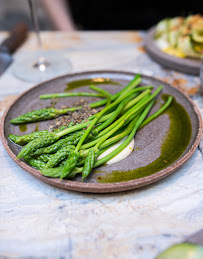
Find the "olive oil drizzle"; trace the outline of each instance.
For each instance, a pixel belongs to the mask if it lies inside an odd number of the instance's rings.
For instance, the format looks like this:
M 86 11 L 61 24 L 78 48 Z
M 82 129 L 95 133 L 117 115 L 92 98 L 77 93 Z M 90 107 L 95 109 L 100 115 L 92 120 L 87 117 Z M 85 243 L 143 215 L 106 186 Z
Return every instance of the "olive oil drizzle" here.
M 19 130 L 22 132 L 26 132 L 27 130 L 27 124 L 22 124 L 20 125 L 19 126 Z
M 112 85 L 120 85 L 119 83 L 112 80 L 108 78 L 96 78 L 92 79 L 85 79 L 71 82 L 67 83 L 67 86 L 64 91 L 66 92 L 73 89 L 78 88 L 82 86 L 87 86 L 92 84 L 97 85 L 102 85 L 104 84 L 109 85 L 107 84 Z

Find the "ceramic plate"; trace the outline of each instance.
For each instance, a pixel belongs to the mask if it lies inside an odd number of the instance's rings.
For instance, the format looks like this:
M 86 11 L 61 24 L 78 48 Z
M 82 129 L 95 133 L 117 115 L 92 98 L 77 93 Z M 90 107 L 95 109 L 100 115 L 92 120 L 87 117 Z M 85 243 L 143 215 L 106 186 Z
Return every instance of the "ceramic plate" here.
M 163 86 L 163 90 L 161 94 L 157 99 L 156 104 L 153 108 L 153 112 L 160 106 L 162 94 L 172 95 L 175 99 L 176 103 L 185 109 L 185 113 L 191 121 L 191 134 L 185 147 L 182 153 L 171 163 L 167 161 L 165 166 L 154 173 L 152 164 L 163 155 L 167 155 L 167 147 L 163 150 L 171 123 L 171 117 L 166 112 L 137 132 L 135 140 L 135 145 L 134 152 L 126 159 L 116 164 L 101 166 L 84 181 L 86 182 L 81 182 L 81 177 L 79 176 L 72 181 L 49 178 L 42 176 L 39 171 L 31 167 L 21 160 L 16 160 L 16 156 L 19 152 L 20 148 L 8 139 L 9 133 L 22 135 L 37 130 L 47 129 L 52 121 L 28 124 L 25 133 L 19 126 L 8 123 L 11 119 L 31 110 L 42 108 L 53 105 L 53 100 L 40 100 L 38 95 L 49 93 L 63 92 L 67 83 L 78 81 L 82 81 L 91 79 L 95 82 L 101 82 L 100 87 L 104 88 L 112 93 L 116 93 L 134 78 L 135 74 L 131 73 L 115 71 L 96 71 L 94 72 L 86 72 L 62 76 L 42 83 L 30 89 L 17 98 L 4 113 L 1 124 L 1 134 L 2 142 L 6 150 L 13 160 L 27 172 L 45 182 L 65 189 L 83 192 L 102 193 L 106 193 L 115 192 L 133 189 L 148 185 L 161 179 L 169 175 L 179 168 L 182 164 L 188 160 L 194 152 L 200 142 L 202 126 L 201 117 L 198 110 L 192 101 L 184 94 L 175 88 L 165 83 L 153 78 L 142 75 L 142 85 L 147 85 L 152 84 L 155 90 L 161 83 Z M 61 108 L 62 105 L 70 106 L 82 98 L 75 97 L 73 98 L 62 98 L 57 100 L 54 104 L 56 108 Z M 84 85 L 79 88 L 75 88 L 70 91 L 88 91 L 88 86 Z M 96 99 L 88 97 L 89 102 L 95 101 Z M 172 132 L 172 137 L 177 136 L 176 132 Z
M 179 58 L 168 54 L 163 52 L 160 48 L 158 48 L 154 40 L 155 28 L 156 27 L 152 27 L 148 32 L 145 39 L 145 47 L 148 54 L 157 62 L 165 66 L 170 68 L 181 72 L 195 75 L 199 75 L 200 74 L 201 60 L 197 59 L 187 58 Z

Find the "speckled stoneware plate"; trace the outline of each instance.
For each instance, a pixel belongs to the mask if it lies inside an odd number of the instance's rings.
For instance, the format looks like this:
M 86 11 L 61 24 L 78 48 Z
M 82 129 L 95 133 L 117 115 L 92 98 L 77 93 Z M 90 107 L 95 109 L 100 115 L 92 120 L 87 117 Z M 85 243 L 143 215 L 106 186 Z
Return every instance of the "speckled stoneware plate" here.
M 156 44 L 154 40 L 155 31 L 155 27 L 152 27 L 147 33 L 146 37 L 145 38 L 145 47 L 148 54 L 158 63 L 165 66 L 170 68 L 181 72 L 195 75 L 199 75 L 200 74 L 201 60 L 197 59 L 187 58 L 179 58 L 168 54 L 163 52 Z
M 8 107 L 3 116 L 0 129 L 2 142 L 7 152 L 16 163 L 26 171 L 32 175 L 45 182 L 65 189 L 83 192 L 102 193 L 116 192 L 133 189 L 148 185 L 157 181 L 171 174 L 190 158 L 196 149 L 200 141 L 202 128 L 202 123 L 200 114 L 197 108 L 191 100 L 184 94 L 170 85 L 153 78 L 147 76 L 141 75 L 142 79 L 141 85 L 147 85 L 152 84 L 155 90 L 161 83 L 163 86 L 163 91 L 158 97 L 156 103 L 151 112 L 152 114 L 161 104 L 162 94 L 172 95 L 175 99 L 176 106 L 172 108 L 169 113 L 166 112 L 137 132 L 135 140 L 135 148 L 131 155 L 123 161 L 110 165 L 101 166 L 82 182 L 80 175 L 73 180 L 63 180 L 45 177 L 41 175 L 39 171 L 29 166 L 23 161 L 15 159 L 21 149 L 7 138 L 10 133 L 23 135 L 23 134 L 32 132 L 37 129 L 40 130 L 49 128 L 50 121 L 46 121 L 38 123 L 28 124 L 26 132 L 22 132 L 19 126 L 10 124 L 9 121 L 13 118 L 19 115 L 37 108 L 43 108 L 49 106 L 53 100 L 39 100 L 39 95 L 47 93 L 62 92 L 67 88 L 66 84 L 77 81 L 84 84 L 79 88 L 75 88 L 70 91 L 88 91 L 87 83 L 89 79 L 96 83 L 100 83 L 100 87 L 113 93 L 117 92 L 125 86 L 134 78 L 135 74 L 126 72 L 104 71 L 94 71 L 67 75 L 44 82 L 32 88 L 21 95 Z M 185 115 L 188 120 L 190 127 L 189 137 L 186 141 L 185 147 L 178 154 L 176 158 L 171 160 L 171 154 L 175 154 L 179 147 L 177 147 L 177 142 L 182 135 L 180 131 L 184 131 L 187 127 L 183 119 L 184 125 L 178 123 Z M 70 106 L 81 98 L 75 97 L 73 98 L 62 98 L 57 100 L 54 107 L 59 108 L 63 105 Z M 95 101 L 96 99 L 88 97 L 89 102 Z M 176 114 L 180 116 L 177 120 Z M 188 131 L 184 132 L 187 136 Z M 177 111 L 180 107 L 180 112 Z M 163 160 L 165 164 L 163 167 Z

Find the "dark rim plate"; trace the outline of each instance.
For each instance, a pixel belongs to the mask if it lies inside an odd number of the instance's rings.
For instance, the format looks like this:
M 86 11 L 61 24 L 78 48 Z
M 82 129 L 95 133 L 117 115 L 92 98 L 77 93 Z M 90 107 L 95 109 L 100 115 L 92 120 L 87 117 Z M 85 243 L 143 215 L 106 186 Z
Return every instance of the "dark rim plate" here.
M 161 51 L 157 46 L 154 40 L 155 28 L 156 27 L 152 27 L 147 33 L 146 37 L 145 38 L 145 47 L 148 54 L 158 63 L 165 66 L 170 68 L 181 72 L 195 75 L 199 75 L 200 74 L 201 60 L 189 58 L 179 58 L 168 54 Z
M 190 117 L 192 124 L 192 136 L 189 143 L 182 156 L 172 164 L 155 174 L 134 180 L 112 183 L 99 183 L 94 180 L 90 179 L 90 181 L 82 182 L 80 180 L 73 181 L 48 178 L 41 175 L 39 171 L 31 167 L 21 160 L 16 160 L 16 156 L 20 149 L 10 141 L 8 139 L 8 134 L 12 133 L 17 135 L 21 133 L 18 126 L 14 126 L 9 123 L 10 119 L 38 107 L 45 107 L 50 104 L 50 100 L 39 100 L 38 96 L 44 93 L 59 92 L 63 91 L 65 87 L 65 83 L 84 79 L 101 78 L 108 78 L 121 84 L 125 85 L 134 78 L 135 74 L 126 72 L 114 71 L 95 71 L 93 72 L 86 72 L 66 75 L 41 83 L 25 92 L 16 99 L 6 110 L 3 116 L 0 127 L 0 133 L 3 145 L 11 158 L 21 167 L 26 171 L 40 180 L 52 185 L 62 188 L 81 192 L 100 193 L 109 193 L 133 189 L 148 185 L 157 181 L 169 175 L 179 168 L 184 163 L 188 160 L 195 151 L 201 139 L 202 125 L 201 116 L 195 104 L 181 91 L 165 83 L 154 78 L 143 75 L 141 75 L 142 79 L 142 84 L 152 84 L 155 88 L 162 84 L 164 88 L 162 92 L 173 95 L 176 99 L 176 101 L 184 106 Z M 40 122 L 37 126 L 41 130 L 47 128 L 51 121 L 46 121 L 44 122 Z M 26 133 L 32 132 L 37 124 L 28 124 L 28 130 Z M 106 88 L 110 87 L 117 91 L 117 86 L 112 87 L 112 85 L 105 85 Z M 140 132 L 145 129 L 151 132 L 152 128 L 148 124 L 147 129 L 143 128 Z M 60 100 L 56 106 L 63 104 L 64 100 Z M 154 138 L 160 139 L 159 134 L 155 133 Z M 154 151 L 156 152 L 160 152 L 160 147 Z M 72 100 L 66 99 L 66 104 Z

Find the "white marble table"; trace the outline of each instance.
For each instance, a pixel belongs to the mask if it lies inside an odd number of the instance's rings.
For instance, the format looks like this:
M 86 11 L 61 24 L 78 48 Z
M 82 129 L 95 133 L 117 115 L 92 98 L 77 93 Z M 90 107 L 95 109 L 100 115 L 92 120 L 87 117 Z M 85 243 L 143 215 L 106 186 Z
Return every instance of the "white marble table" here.
M 175 243 L 180 242 L 189 235 L 203 228 L 203 159 L 202 148 L 201 144 L 192 157 L 174 174 L 150 186 L 143 188 L 126 192 L 105 195 L 78 193 L 60 189 L 41 182 L 20 168 L 8 155 L 1 144 L 0 149 L 0 164 L 1 168 L 0 191 L 0 258 L 83 258 L 94 258 L 101 259 L 106 258 L 151 259 L 166 248 Z M 198 77 L 183 74 L 165 68 L 154 62 L 146 54 L 143 47 L 144 32 L 78 32 L 70 34 L 51 32 L 43 32 L 42 36 L 45 48 L 63 51 L 70 59 L 73 65 L 71 72 L 75 72 L 91 70 L 120 70 L 136 72 L 156 77 L 168 82 L 174 86 L 185 90 L 197 104 L 203 115 L 203 97 L 198 94 L 200 82 Z M 35 84 L 18 80 L 14 77 L 11 66 L 0 78 L 0 107 L 1 117 L 7 105 L 18 95 Z M 36 41 L 32 33 L 27 41 L 16 54 L 16 59 L 36 49 Z M 7 34 L 0 32 L 0 42 Z

